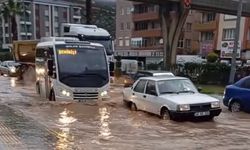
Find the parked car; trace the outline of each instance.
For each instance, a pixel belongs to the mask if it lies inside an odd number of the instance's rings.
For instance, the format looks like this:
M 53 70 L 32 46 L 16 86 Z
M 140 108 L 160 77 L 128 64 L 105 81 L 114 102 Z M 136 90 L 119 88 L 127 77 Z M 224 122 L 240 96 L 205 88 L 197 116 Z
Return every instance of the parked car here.
M 220 104 L 219 100 L 204 94 L 199 93 L 194 85 L 188 78 L 178 77 L 169 77 L 160 76 L 156 77 L 144 77 L 139 79 L 135 82 L 131 88 L 124 88 L 123 95 L 124 103 L 129 106 L 131 110 L 140 110 L 152 113 L 160 116 L 164 119 L 201 118 L 205 118 L 212 119 L 216 116 L 218 116 L 221 112 Z
M 250 112 L 250 76 L 246 76 L 248 77 L 243 78 L 234 84 L 230 85 L 226 87 L 224 92 L 223 101 L 224 105 L 228 107 L 230 111 L 234 112 L 245 111 Z
M 141 70 L 143 71 L 138 71 L 130 78 L 125 80 L 125 87 L 129 87 L 132 86 L 135 81 L 142 77 L 158 76 L 172 77 L 176 76 L 171 72 L 167 71 L 149 70 Z
M 20 64 L 15 62 L 16 61 L 5 61 L 1 63 L 0 68 L 0 74 L 2 75 L 13 76 L 11 77 L 17 76 L 20 69 Z

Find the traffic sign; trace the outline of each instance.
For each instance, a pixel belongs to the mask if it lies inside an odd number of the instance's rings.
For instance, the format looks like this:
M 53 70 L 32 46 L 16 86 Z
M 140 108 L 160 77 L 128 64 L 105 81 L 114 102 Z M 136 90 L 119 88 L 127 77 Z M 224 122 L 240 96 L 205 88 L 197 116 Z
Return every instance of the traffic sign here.
M 184 5 L 186 8 L 190 8 L 191 0 L 184 0 Z

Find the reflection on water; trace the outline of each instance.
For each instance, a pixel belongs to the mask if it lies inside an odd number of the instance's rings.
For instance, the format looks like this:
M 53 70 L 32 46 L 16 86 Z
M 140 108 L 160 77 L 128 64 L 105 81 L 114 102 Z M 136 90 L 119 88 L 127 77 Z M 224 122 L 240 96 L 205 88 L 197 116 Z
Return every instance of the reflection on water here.
M 16 79 L 15 78 L 11 78 L 10 81 L 11 88 L 12 87 L 16 87 Z
M 109 127 L 110 121 L 109 122 L 110 115 L 110 111 L 109 113 L 106 107 L 102 107 L 104 108 L 99 108 L 100 120 L 100 127 L 99 136 L 105 139 L 109 139 L 112 138 L 111 133 L 111 131 Z
M 70 125 L 76 121 L 77 121 L 77 119 L 71 116 L 70 115 L 71 112 L 65 108 L 63 112 L 60 113 L 60 117 L 58 121 L 59 121 L 59 126 L 61 131 L 58 134 L 58 140 L 56 144 L 56 149 L 59 150 L 68 150 L 70 145 L 71 145 L 74 143 L 70 141 L 73 141 L 72 137 L 70 135 Z

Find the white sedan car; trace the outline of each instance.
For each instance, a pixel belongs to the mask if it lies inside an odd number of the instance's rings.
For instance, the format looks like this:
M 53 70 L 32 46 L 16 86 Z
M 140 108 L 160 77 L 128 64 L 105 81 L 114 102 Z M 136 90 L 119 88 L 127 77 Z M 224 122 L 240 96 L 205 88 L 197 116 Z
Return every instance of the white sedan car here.
M 219 100 L 204 94 L 199 93 L 196 88 L 190 80 L 186 78 L 180 77 L 143 77 L 136 81 L 131 88 L 125 88 L 123 92 L 123 99 L 125 103 L 133 110 L 140 110 L 152 113 L 160 116 L 164 119 L 174 119 L 203 117 L 207 117 L 208 119 L 212 119 L 216 116 L 218 116 L 221 112 L 220 104 Z

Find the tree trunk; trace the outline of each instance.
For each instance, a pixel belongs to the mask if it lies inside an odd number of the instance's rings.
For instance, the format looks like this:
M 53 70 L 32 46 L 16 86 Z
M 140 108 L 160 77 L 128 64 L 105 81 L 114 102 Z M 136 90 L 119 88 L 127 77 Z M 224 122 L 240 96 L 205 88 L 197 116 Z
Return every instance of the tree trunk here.
M 11 27 L 12 25 L 10 20 L 9 17 L 7 23 L 8 21 L 8 30 L 9 38 L 8 42 L 6 40 L 6 44 L 7 43 L 12 43 L 12 28 Z
M 16 40 L 18 40 L 17 26 L 17 24 L 15 16 L 12 16 L 11 19 L 11 26 L 13 37 L 12 38 L 12 42 Z
M 91 24 L 92 18 L 92 0 L 86 0 L 86 24 Z

